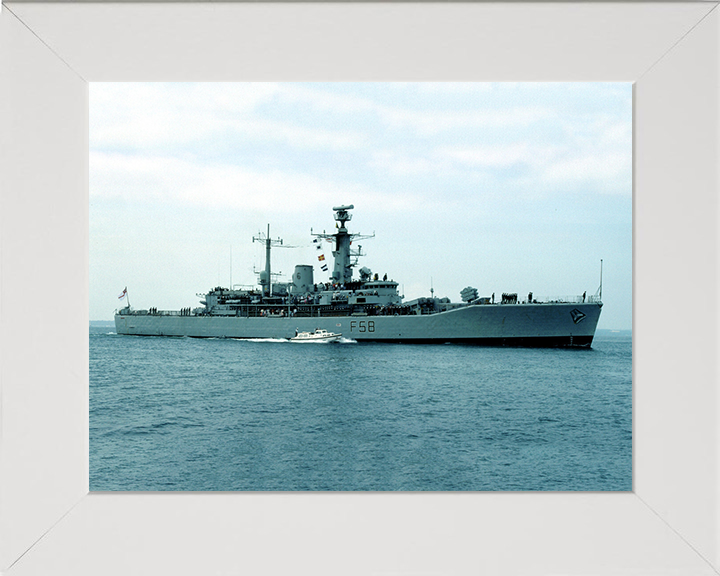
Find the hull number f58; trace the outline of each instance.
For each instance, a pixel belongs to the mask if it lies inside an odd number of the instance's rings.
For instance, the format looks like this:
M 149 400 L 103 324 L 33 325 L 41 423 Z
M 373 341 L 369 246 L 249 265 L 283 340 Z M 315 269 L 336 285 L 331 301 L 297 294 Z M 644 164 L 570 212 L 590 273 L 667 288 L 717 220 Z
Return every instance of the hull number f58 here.
M 360 332 L 374 332 L 375 328 L 374 321 L 371 320 L 367 321 L 363 320 L 359 321 L 352 320 L 350 323 L 350 331 L 353 332 L 355 331 Z

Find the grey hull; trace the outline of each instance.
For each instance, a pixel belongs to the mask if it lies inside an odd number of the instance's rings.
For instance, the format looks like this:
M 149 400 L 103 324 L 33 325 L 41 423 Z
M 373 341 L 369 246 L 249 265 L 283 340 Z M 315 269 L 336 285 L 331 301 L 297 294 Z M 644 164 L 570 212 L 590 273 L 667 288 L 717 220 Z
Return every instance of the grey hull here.
M 312 331 L 318 328 L 342 333 L 343 337 L 360 341 L 409 342 L 462 342 L 489 345 L 554 346 L 589 346 L 592 342 L 602 305 L 594 303 L 573 304 L 559 303 L 538 304 L 510 304 L 472 305 L 434 314 L 395 316 L 291 317 L 253 317 L 198 315 L 138 314 L 116 314 L 115 322 L 117 334 L 153 336 L 251 338 L 292 338 L 296 331 Z

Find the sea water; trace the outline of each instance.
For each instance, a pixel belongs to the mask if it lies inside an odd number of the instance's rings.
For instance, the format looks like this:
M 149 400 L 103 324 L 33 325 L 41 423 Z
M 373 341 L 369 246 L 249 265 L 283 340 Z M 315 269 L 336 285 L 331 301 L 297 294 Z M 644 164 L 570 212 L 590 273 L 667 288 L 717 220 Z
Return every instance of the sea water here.
M 281 340 L 251 340 L 146 337 L 117 335 L 111 327 L 90 327 L 90 487 L 92 491 L 624 491 L 632 490 L 632 349 L 630 332 L 599 332 L 591 349 L 551 349 L 484 347 L 449 344 L 421 345 L 353 342 L 296 344 Z

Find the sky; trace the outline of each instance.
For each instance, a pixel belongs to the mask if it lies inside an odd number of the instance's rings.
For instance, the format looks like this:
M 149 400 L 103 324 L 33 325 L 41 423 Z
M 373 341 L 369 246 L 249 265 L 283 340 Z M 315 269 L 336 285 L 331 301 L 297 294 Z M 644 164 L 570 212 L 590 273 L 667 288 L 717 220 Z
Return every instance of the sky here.
M 133 308 L 170 310 L 199 306 L 199 295 L 218 285 L 256 286 L 257 272 L 264 268 L 264 246 L 252 240 L 270 224 L 270 236 L 283 239 L 283 246 L 272 250 L 272 268 L 287 282 L 296 264 L 313 264 L 316 283 L 329 278 L 319 265 L 310 232 L 334 231 L 332 206 L 354 204 L 349 231 L 376 237 L 357 241 L 365 254 L 358 264 L 398 282 L 407 300 L 433 294 L 459 302 L 462 288 L 476 287 L 480 296 L 512 292 L 541 299 L 597 293 L 603 266 L 603 308 L 598 329 L 632 329 L 632 85 L 628 83 L 90 83 L 90 320 L 111 320 L 125 286 Z

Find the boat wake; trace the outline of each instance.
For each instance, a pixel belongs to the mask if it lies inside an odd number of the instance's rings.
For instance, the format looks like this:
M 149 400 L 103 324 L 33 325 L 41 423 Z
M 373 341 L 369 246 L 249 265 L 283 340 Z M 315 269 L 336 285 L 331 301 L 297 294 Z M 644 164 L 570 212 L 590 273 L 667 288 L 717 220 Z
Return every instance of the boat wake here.
M 235 338 L 234 340 L 240 341 L 251 342 L 260 342 L 281 343 L 286 343 L 290 341 L 282 338 Z

